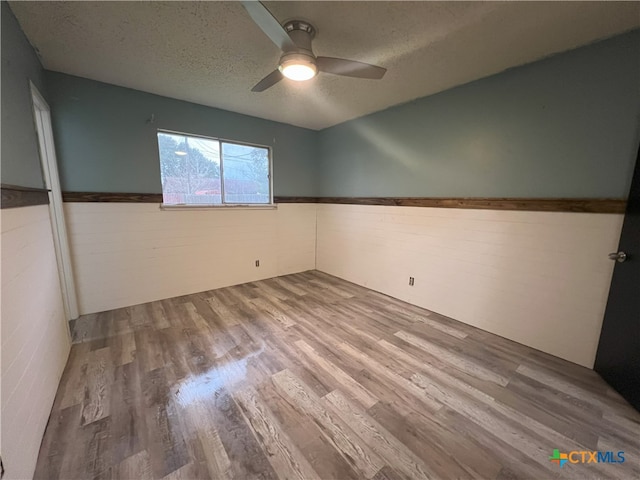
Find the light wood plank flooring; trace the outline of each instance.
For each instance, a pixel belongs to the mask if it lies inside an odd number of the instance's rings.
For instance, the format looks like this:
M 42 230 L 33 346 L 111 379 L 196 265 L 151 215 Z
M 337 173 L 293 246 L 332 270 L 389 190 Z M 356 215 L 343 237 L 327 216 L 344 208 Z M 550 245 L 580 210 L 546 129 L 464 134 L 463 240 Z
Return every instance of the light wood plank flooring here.
M 323 273 L 312 271 L 82 317 L 73 323 L 74 344 L 57 395 L 38 459 L 36 478 L 49 479 L 209 479 L 328 479 L 471 478 L 494 479 L 531 478 L 638 478 L 640 474 L 640 416 L 594 372 Z M 568 464 L 561 468 L 548 459 L 553 451 L 625 451 L 625 463 Z

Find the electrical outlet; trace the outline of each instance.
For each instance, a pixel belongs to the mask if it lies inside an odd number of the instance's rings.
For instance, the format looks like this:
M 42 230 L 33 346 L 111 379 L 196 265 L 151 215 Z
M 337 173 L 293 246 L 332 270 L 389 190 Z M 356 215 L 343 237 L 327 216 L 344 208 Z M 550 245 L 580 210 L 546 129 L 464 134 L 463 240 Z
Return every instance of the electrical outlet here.
M 414 286 L 414 277 L 409 277 L 409 284 L 410 286 Z
M 255 266 L 258 267 L 260 266 L 260 261 L 258 260 L 255 261 Z

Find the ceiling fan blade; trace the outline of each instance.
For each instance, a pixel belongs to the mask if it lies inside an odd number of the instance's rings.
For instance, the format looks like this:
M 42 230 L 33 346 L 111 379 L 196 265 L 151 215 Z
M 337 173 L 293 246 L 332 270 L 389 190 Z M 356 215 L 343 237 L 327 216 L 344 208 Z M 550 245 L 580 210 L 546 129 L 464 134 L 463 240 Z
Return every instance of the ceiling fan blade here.
M 251 92 L 261 92 L 271 87 L 283 79 L 282 73 L 277 69 L 265 77 L 252 88 Z
M 242 4 L 253 20 L 272 41 L 283 51 L 295 50 L 297 47 L 290 37 L 277 20 L 260 1 L 241 1 Z
M 374 79 L 381 79 L 387 71 L 385 68 L 361 62 L 339 58 L 327 57 L 317 57 L 316 62 L 319 71 L 332 74 L 359 78 Z

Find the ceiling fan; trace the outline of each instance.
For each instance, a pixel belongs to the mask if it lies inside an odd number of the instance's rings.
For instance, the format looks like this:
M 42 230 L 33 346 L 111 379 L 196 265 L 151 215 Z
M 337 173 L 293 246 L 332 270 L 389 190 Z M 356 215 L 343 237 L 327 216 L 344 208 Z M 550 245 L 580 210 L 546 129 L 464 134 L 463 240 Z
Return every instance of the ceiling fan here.
M 281 25 L 262 3 L 258 1 L 241 1 L 244 7 L 254 21 L 282 52 L 279 63 L 278 68 L 265 77 L 252 88 L 252 92 L 261 92 L 273 86 L 285 77 L 297 81 L 309 80 L 321 72 L 344 76 L 369 79 L 381 79 L 386 72 L 385 68 L 361 62 L 339 58 L 327 57 L 318 57 L 314 55 L 311 44 L 316 32 L 315 28 L 308 22 L 300 20 L 293 20 Z

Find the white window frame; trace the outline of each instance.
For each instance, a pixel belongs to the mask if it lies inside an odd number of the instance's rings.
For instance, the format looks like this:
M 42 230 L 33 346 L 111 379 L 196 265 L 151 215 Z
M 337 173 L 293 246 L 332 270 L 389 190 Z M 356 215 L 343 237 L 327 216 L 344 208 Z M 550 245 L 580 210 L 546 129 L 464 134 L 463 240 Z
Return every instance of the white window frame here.
M 273 209 L 278 207 L 274 202 L 273 185 L 273 152 L 271 146 L 235 140 L 177 131 L 166 129 L 156 129 L 155 141 L 158 154 L 158 162 L 161 163 L 158 139 L 158 134 L 163 133 L 173 135 L 179 135 L 217 141 L 220 147 L 220 168 L 221 204 L 169 204 L 161 203 L 160 208 L 164 210 L 190 210 L 213 209 Z M 227 143 L 245 146 L 267 149 L 268 153 L 269 203 L 225 203 L 224 198 L 224 162 L 222 152 L 222 143 Z

